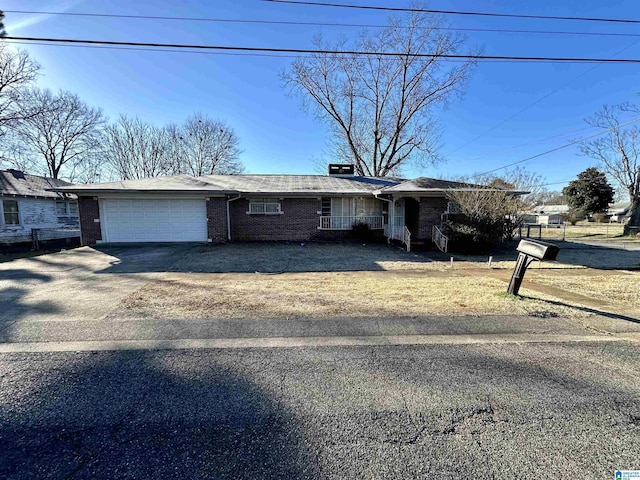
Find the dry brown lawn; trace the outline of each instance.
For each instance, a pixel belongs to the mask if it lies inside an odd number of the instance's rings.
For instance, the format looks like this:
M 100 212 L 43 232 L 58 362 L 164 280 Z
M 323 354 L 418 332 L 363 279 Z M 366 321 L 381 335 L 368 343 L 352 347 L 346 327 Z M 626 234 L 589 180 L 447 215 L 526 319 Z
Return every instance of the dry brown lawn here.
M 532 280 L 538 283 L 558 288 L 570 292 L 605 301 L 625 307 L 640 309 L 640 272 L 622 272 L 618 271 L 599 275 L 569 275 L 557 276 L 542 274 L 537 274 Z
M 576 317 L 586 315 L 582 311 L 545 302 L 554 299 L 522 288 L 521 293 L 530 298 L 518 298 L 505 295 L 506 283 L 492 278 L 409 275 L 368 272 L 333 272 L 329 273 L 294 273 L 278 275 L 243 274 L 171 274 L 160 280 L 152 281 L 125 299 L 123 315 L 148 317 L 208 319 L 215 318 L 284 318 L 403 317 L 437 315 L 520 315 Z

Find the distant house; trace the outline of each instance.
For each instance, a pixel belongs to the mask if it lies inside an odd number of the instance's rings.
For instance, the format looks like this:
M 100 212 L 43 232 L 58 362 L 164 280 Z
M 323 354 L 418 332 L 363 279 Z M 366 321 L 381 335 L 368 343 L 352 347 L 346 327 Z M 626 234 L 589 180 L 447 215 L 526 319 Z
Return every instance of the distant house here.
M 628 220 L 628 216 L 630 207 L 630 202 L 618 202 L 620 203 L 611 204 L 607 211 L 607 215 L 611 223 L 624 223 Z
M 69 182 L 45 177 L 27 174 L 17 170 L 0 170 L 0 245 L 31 242 L 34 228 L 39 231 L 41 240 L 46 240 L 79 237 L 79 216 L 77 198 L 75 194 L 53 192 L 48 189 L 69 186 Z
M 569 211 L 569 205 L 540 205 L 535 207 L 525 215 L 525 223 L 528 223 L 544 225 L 559 225 L 563 224 L 563 215 Z
M 470 189 L 468 184 L 429 178 L 406 179 L 356 176 L 351 165 L 330 165 L 329 175 L 211 175 L 196 177 L 184 175 L 96 184 L 61 187 L 57 191 L 77 194 L 79 201 L 82 241 L 85 246 L 102 243 L 139 242 L 314 241 L 342 240 L 356 226 L 365 225 L 372 231 L 409 246 L 411 242 L 431 242 L 437 234 L 449 204 L 446 191 L 459 188 Z

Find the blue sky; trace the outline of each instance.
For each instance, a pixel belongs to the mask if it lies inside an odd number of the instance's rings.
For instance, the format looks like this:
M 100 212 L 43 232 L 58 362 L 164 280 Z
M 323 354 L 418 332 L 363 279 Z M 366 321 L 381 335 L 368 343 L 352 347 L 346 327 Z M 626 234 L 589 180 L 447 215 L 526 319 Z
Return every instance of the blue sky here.
M 44 67 L 40 86 L 77 92 L 89 105 L 101 107 L 111 119 L 124 112 L 155 123 L 180 122 L 195 110 L 226 121 L 235 129 L 241 140 L 244 163 L 250 173 L 316 173 L 314 162 L 325 151 L 326 127 L 300 109 L 298 100 L 287 96 L 278 75 L 293 61 L 289 58 L 130 51 L 31 45 L 25 46 Z M 446 162 L 423 170 L 408 168 L 406 174 L 450 177 L 490 170 L 548 150 L 592 133 L 583 120 L 605 104 L 640 100 L 639 65 L 479 63 L 473 74 L 463 98 L 438 114 L 443 131 L 441 153 Z M 259 25 L 11 14 L 7 12 L 5 22 L 9 35 L 151 42 L 311 48 L 313 35 L 320 32 L 328 39 L 341 35 L 356 36 L 358 28 Z M 112 0 L 108 2 L 84 0 L 0 0 L 0 10 L 33 10 L 271 20 L 385 24 L 387 13 L 266 3 L 256 0 L 175 1 L 163 0 Z M 640 37 L 608 37 L 468 32 L 468 46 L 482 46 L 486 55 L 609 57 L 640 58 Z M 431 0 L 430 8 L 532 14 L 640 19 L 640 4 L 635 0 L 539 0 L 535 2 L 508 2 L 493 0 Z M 451 26 L 463 28 L 524 29 L 593 32 L 638 33 L 637 26 L 605 23 L 450 16 Z M 574 147 L 522 164 L 553 182 L 568 180 L 593 163 Z M 410 1 L 353 0 L 360 4 L 410 6 Z M 486 134 L 483 133 L 557 89 L 552 95 Z M 548 188 L 562 189 L 562 183 Z

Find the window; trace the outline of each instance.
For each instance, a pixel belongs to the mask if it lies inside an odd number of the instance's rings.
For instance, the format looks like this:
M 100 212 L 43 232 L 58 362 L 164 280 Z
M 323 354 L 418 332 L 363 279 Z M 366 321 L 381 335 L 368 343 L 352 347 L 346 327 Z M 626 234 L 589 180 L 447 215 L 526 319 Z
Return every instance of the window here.
M 67 221 L 71 218 L 78 218 L 78 206 L 77 202 L 71 201 L 64 201 L 60 200 L 56 202 L 56 212 L 59 222 Z
M 353 217 L 353 198 L 349 197 L 334 197 L 331 201 L 331 215 L 335 217 Z
M 321 204 L 321 215 L 324 216 L 331 216 L 331 207 L 332 201 L 330 197 L 322 197 Z
M 254 199 L 250 200 L 249 207 L 249 214 L 277 214 L 281 213 L 281 204 L 279 199 L 275 198 L 263 198 L 259 199 Z
M 5 225 L 20 225 L 20 221 L 18 204 L 18 200 L 5 200 L 1 203 L 3 204 L 4 220 Z
M 56 201 L 56 212 L 58 217 L 65 217 L 68 215 L 67 212 L 67 206 L 66 202 L 62 201 Z

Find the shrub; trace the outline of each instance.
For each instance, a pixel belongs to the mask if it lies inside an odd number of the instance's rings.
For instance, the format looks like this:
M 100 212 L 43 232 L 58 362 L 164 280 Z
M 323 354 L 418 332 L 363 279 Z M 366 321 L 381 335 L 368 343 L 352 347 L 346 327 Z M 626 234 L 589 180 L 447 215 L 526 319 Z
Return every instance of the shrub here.
M 571 209 L 562 215 L 563 221 L 571 224 L 572 225 L 576 225 L 577 222 L 586 219 L 586 212 L 581 209 Z
M 607 216 L 605 213 L 599 212 L 598 213 L 594 213 L 592 216 L 593 220 L 598 223 L 605 223 Z
M 363 241 L 370 242 L 374 237 L 374 235 L 370 228 L 368 224 L 361 222 L 357 223 L 352 226 L 351 234 L 353 238 L 359 241 Z

